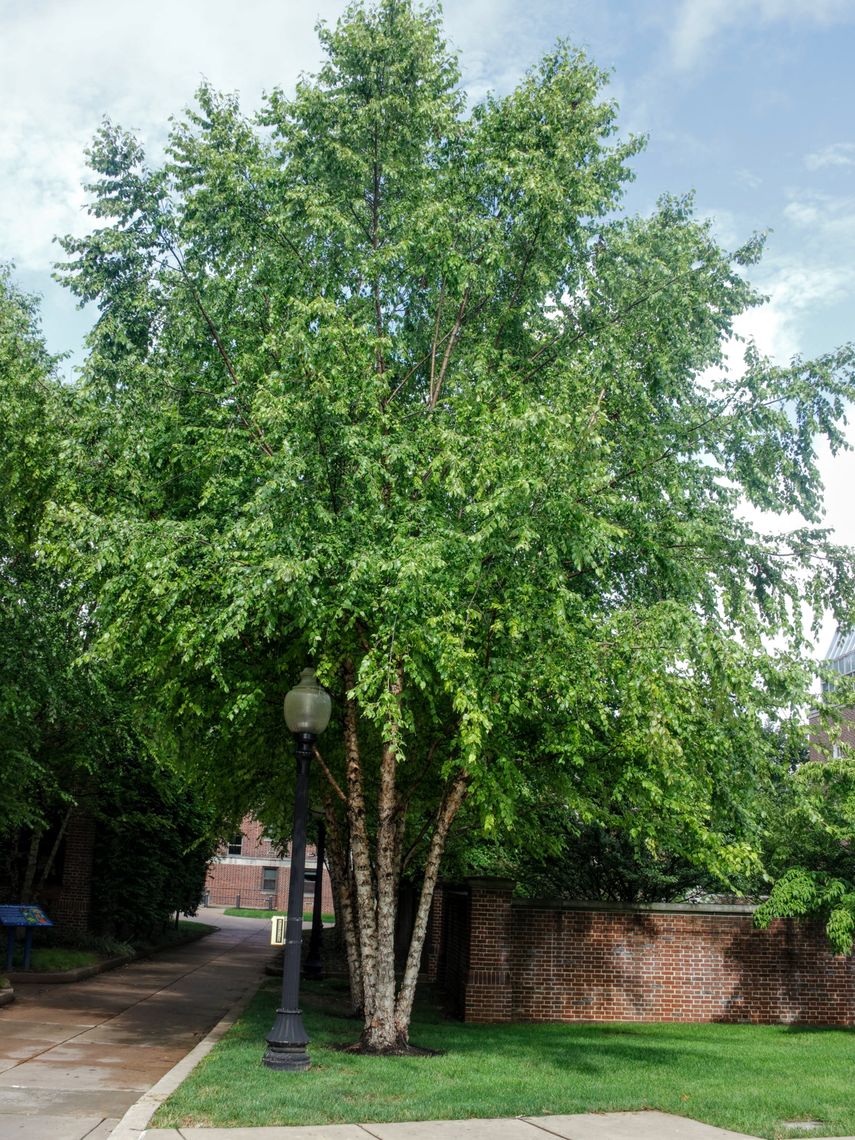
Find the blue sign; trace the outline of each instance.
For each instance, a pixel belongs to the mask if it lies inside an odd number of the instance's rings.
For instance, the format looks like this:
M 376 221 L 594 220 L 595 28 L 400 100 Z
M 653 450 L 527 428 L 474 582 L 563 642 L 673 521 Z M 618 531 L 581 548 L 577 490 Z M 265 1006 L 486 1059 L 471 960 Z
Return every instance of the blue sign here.
M 12 971 L 15 942 L 15 928 L 22 928 L 26 929 L 23 958 L 23 969 L 29 969 L 31 959 L 33 930 L 40 927 L 53 927 L 53 923 L 39 906 L 29 904 L 22 905 L 0 905 L 0 925 L 8 928 L 6 934 L 7 949 L 6 960 L 6 972 Z

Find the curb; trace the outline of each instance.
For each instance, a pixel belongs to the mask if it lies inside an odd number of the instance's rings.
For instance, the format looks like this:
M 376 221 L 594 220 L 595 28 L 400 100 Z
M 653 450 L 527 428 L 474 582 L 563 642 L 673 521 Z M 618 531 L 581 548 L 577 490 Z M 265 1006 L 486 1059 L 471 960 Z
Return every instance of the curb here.
M 15 995 L 14 990 L 11 986 L 0 988 L 0 1007 L 7 1005 L 15 1000 Z
M 130 1107 L 110 1134 L 110 1140 L 140 1140 L 156 1110 L 179 1086 L 199 1063 L 211 1052 L 214 1047 L 239 1018 L 265 980 L 263 974 L 251 982 L 225 1015 L 193 1049 L 149 1089 Z

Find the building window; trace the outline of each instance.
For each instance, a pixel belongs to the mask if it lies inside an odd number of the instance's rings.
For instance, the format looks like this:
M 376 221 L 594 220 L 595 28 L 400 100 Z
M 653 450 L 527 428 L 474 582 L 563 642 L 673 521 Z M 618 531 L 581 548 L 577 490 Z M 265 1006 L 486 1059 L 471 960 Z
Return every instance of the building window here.
M 239 834 L 231 839 L 228 843 L 228 855 L 240 855 L 242 851 L 243 834 Z
M 262 892 L 268 892 L 273 893 L 277 890 L 278 874 L 278 869 L 274 867 L 263 867 L 262 884 Z

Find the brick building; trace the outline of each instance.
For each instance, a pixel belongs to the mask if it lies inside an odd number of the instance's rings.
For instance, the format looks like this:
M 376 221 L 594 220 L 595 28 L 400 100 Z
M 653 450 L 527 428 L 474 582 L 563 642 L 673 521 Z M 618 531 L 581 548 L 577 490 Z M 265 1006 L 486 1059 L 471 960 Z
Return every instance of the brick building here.
M 228 907 L 236 906 L 267 909 L 283 912 L 287 909 L 288 889 L 291 863 L 288 854 L 283 855 L 272 840 L 265 835 L 263 824 L 248 815 L 242 822 L 240 831 L 223 847 L 209 866 L 205 887 L 205 895 L 208 905 Z M 317 869 L 317 854 L 314 846 L 308 844 L 306 858 L 305 891 L 305 910 L 311 910 Z M 328 872 L 324 866 L 322 884 L 322 909 L 325 914 L 333 914 L 333 898 Z
M 847 706 L 840 709 L 841 721 L 839 735 L 835 735 L 830 739 L 828 734 L 815 728 L 819 722 L 818 714 L 814 713 L 808 720 L 812 727 L 809 755 L 811 760 L 820 760 L 830 758 L 839 758 L 845 754 L 855 755 L 855 707 Z M 845 631 L 837 629 L 823 663 L 840 676 L 847 677 L 855 677 L 855 630 Z M 834 690 L 834 681 L 823 681 L 822 688 L 824 695 Z

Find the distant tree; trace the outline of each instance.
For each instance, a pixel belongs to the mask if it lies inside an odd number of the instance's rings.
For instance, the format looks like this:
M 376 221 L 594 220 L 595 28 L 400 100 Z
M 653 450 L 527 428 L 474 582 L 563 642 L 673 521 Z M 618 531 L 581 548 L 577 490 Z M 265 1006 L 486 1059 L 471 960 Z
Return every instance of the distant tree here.
M 29 828 L 36 847 L 50 814 L 68 805 L 76 779 L 87 771 L 104 746 L 97 712 L 103 700 L 93 676 L 78 673 L 73 667 L 85 636 L 86 618 L 81 598 L 61 575 L 45 561 L 38 539 L 45 507 L 55 488 L 64 422 L 64 394 L 55 374 L 55 360 L 48 355 L 41 336 L 36 302 L 16 288 L 7 269 L 0 272 L 0 487 L 0 680 L 0 836 L 23 826 Z M 0 849 L 9 858 L 9 843 L 0 843 Z
M 256 123 L 207 87 L 172 131 L 166 164 L 150 169 L 137 140 L 107 122 L 91 147 L 93 234 L 66 242 L 65 280 L 80 298 L 100 306 L 79 391 L 78 489 L 54 515 L 56 547 L 97 595 L 98 645 L 136 688 L 160 747 L 206 775 L 217 794 L 277 802 L 291 766 L 279 700 L 309 658 L 335 697 L 334 722 L 320 745 L 331 843 L 366 1051 L 405 1048 L 427 916 L 448 832 L 465 799 L 483 827 L 510 826 L 528 809 L 528 787 L 558 780 L 568 812 L 647 844 L 688 856 L 725 877 L 757 864 L 756 845 L 720 827 L 769 775 L 764 725 L 790 715 L 809 689 L 799 619 L 802 597 L 843 610 L 853 601 L 849 557 L 820 530 L 821 489 L 814 448 L 821 435 L 836 449 L 854 372 L 850 349 L 780 369 L 748 349 L 744 373 L 728 374 L 722 353 L 736 316 L 760 300 L 743 277 L 761 243 L 726 253 L 686 199 L 667 198 L 645 219 L 617 213 L 639 140 L 615 141 L 615 107 L 600 96 L 605 77 L 580 54 L 561 44 L 510 95 L 467 108 L 435 11 L 418 12 L 405 0 L 351 6 L 335 29 L 319 29 L 328 62 L 290 98 L 274 90 Z M 417 859 L 424 871 L 404 977 L 396 984 L 393 945 L 399 879 Z M 801 513 L 807 525 L 782 538 L 759 533 L 739 511 L 744 500 L 768 511 Z
M 155 767 L 131 720 L 129 699 L 104 664 L 80 661 L 94 628 L 92 603 L 75 580 L 48 563 L 41 534 L 44 512 L 51 497 L 61 493 L 63 439 L 70 433 L 71 403 L 56 375 L 56 361 L 44 350 L 36 301 L 16 288 L 7 269 L 0 274 L 0 543 L 0 897 L 35 901 L 57 869 L 66 825 L 76 805 L 103 820 L 94 890 L 119 923 L 129 896 L 146 902 L 135 909 L 137 929 L 162 920 L 165 914 L 199 901 L 205 865 L 216 841 L 214 820 L 195 806 L 185 780 Z M 157 831 L 158 842 L 142 849 Z
M 190 787 L 173 772 L 157 767 L 145 753 L 129 751 L 116 754 L 100 776 L 100 786 L 89 806 L 96 821 L 96 842 L 92 884 L 92 924 L 97 933 L 132 941 L 156 936 L 175 913 L 193 913 L 201 902 L 207 869 L 216 845 L 215 821 L 211 810 L 204 802 L 197 788 Z
M 755 921 L 765 927 L 776 917 L 810 918 L 822 922 L 832 948 L 843 955 L 855 950 L 855 757 L 847 757 L 802 763 L 781 787 L 769 812 L 764 861 L 771 885 L 768 898 L 758 909 Z M 848 693 L 855 704 L 855 695 L 849 687 Z

